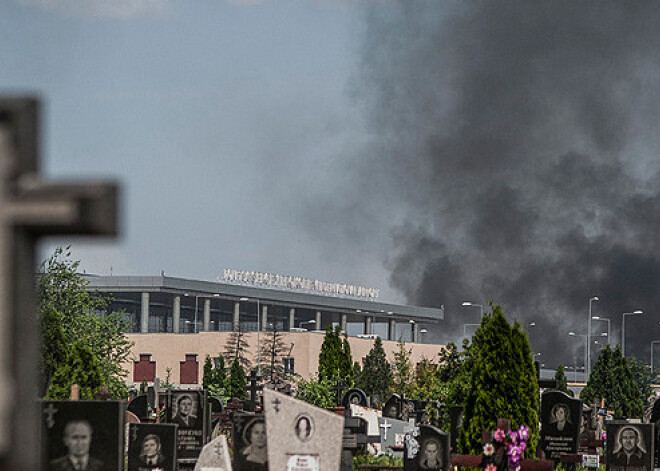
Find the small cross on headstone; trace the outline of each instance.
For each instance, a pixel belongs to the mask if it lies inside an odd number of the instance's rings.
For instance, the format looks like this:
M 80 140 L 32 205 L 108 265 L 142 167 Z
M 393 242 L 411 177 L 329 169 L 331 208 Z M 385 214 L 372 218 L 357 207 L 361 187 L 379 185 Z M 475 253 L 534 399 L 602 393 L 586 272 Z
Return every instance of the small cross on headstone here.
M 387 440 L 387 435 L 388 429 L 392 427 L 391 423 L 388 422 L 387 419 L 379 426 L 383 429 L 384 439 Z
M 54 415 L 58 412 L 58 409 L 54 407 L 53 403 L 50 403 L 47 408 L 43 409 L 43 413 L 47 416 L 46 421 L 48 428 L 52 428 L 55 423 L 54 419 Z
M 280 409 L 279 408 L 280 403 L 281 405 L 281 401 L 277 397 L 271 402 L 273 405 L 273 407 L 276 413 L 279 413 Z
M 0 327 L 0 438 L 0 469 L 38 469 L 41 463 L 39 453 L 34 452 L 33 438 L 39 434 L 39 405 L 34 399 L 37 388 L 39 356 L 39 339 L 34 294 L 35 245 L 39 237 L 46 235 L 83 234 L 115 235 L 117 231 L 117 189 L 115 184 L 49 184 L 38 176 L 39 104 L 35 98 L 0 98 Z

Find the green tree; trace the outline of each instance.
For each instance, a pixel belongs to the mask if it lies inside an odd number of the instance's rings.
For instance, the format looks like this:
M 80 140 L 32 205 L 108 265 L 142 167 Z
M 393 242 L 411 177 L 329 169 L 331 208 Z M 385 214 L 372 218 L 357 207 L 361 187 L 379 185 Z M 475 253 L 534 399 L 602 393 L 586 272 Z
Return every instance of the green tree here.
M 509 418 L 514 429 L 524 424 L 530 428 L 530 437 L 525 455 L 534 456 L 538 434 L 538 386 L 529 341 L 517 322 L 512 328 L 504 317 L 501 307 L 493 305 L 491 314 L 485 316 L 475 336 L 474 342 L 476 349 L 472 354 L 474 363 L 471 369 L 469 386 L 465 402 L 463 426 L 459 436 L 459 447 L 462 453 L 479 454 L 482 450 L 482 432 L 495 429 L 497 418 Z
M 393 376 L 391 386 L 391 392 L 404 396 L 403 395 L 410 397 L 413 391 L 412 379 L 413 381 L 412 367 L 410 359 L 411 350 L 407 350 L 404 341 L 400 340 L 397 343 L 397 349 L 394 354 L 393 371 Z
M 218 362 L 213 369 L 213 383 L 216 388 L 222 388 L 225 392 L 221 396 L 225 396 L 227 385 L 227 373 L 224 358 L 221 354 L 217 358 Z
M 70 395 L 70 388 L 72 384 L 78 384 L 80 388 L 79 392 L 81 400 L 90 400 L 94 398 L 93 396 L 101 387 L 106 385 L 103 369 L 100 361 L 93 353 L 90 347 L 86 345 L 81 341 L 76 341 L 71 345 L 69 350 L 66 355 L 66 360 L 63 365 L 57 368 L 52 378 L 46 395 L 48 399 L 63 400 L 69 399 Z
M 283 356 L 287 353 L 289 349 L 283 340 L 283 333 L 278 328 L 279 322 L 275 321 L 271 325 L 267 332 L 263 337 L 261 348 L 262 375 L 270 377 L 271 382 L 276 375 L 282 377 L 284 373 Z
M 313 377 L 307 380 L 301 379 L 297 384 L 296 398 L 315 405 L 322 408 L 329 409 L 333 409 L 336 404 L 336 396 L 332 389 L 332 384 L 330 381 L 316 377 Z
M 357 386 L 364 390 L 367 395 L 379 395 L 383 401 L 386 401 L 393 378 L 392 372 L 392 368 L 387 359 L 380 337 L 378 337 L 374 340 L 374 344 L 365 358 L 363 367 Z
M 352 387 L 354 384 L 352 355 L 350 345 L 348 341 L 346 333 L 344 333 L 344 337 L 342 341 L 342 348 L 340 360 L 340 376 L 345 385 Z
M 233 364 L 235 359 L 238 359 L 241 365 L 245 369 L 250 369 L 251 363 L 247 357 L 247 353 L 249 349 L 249 345 L 245 337 L 245 333 L 240 325 L 238 329 L 230 333 L 224 348 L 224 356 L 229 363 Z
M 646 406 L 649 397 L 654 394 L 654 390 L 651 385 L 655 376 L 655 372 L 649 370 L 649 366 L 634 356 L 627 357 L 628 362 L 633 378 L 635 384 L 639 393 L 644 406 Z
M 205 357 L 203 368 L 203 372 L 202 385 L 205 390 L 209 388 L 213 382 L 213 365 L 211 357 L 207 354 Z
M 568 384 L 568 380 L 565 374 L 564 370 L 564 366 L 560 364 L 557 368 L 555 373 L 554 378 L 556 382 L 556 390 L 561 391 L 569 395 Z
M 128 328 L 128 323 L 124 318 L 122 312 L 109 312 L 109 299 L 87 289 L 88 282 L 78 271 L 80 261 L 71 261 L 69 247 L 65 249 L 59 248 L 40 266 L 38 279 L 39 313 L 41 328 L 41 354 L 42 386 L 44 391 L 48 390 L 53 377 L 58 373 L 58 381 L 62 381 L 67 375 L 57 371 L 63 368 L 70 373 L 70 363 L 80 363 L 70 355 L 77 353 L 83 354 L 83 350 L 70 348 L 74 343 L 80 342 L 87 346 L 98 362 L 103 383 L 114 398 L 126 398 L 129 393 L 123 381 L 127 373 L 121 366 L 128 362 L 132 345 L 123 334 Z
M 235 357 L 231 367 L 227 393 L 230 398 L 236 398 L 242 400 L 246 398 L 247 394 L 246 388 L 247 384 L 247 380 L 245 372 L 240 362 L 238 357 Z
M 326 380 L 333 384 L 338 378 L 342 378 L 342 373 L 344 358 L 344 353 L 339 333 L 339 327 L 333 328 L 332 325 L 328 325 L 326 331 L 319 355 L 319 361 L 318 374 L 319 380 Z
M 636 384 L 627 360 L 623 357 L 619 345 L 613 351 L 608 344 L 601 352 L 589 377 L 587 384 L 580 394 L 580 399 L 584 402 L 590 404 L 595 402 L 599 403 L 604 398 L 606 408 L 615 411 L 615 417 L 641 417 L 643 410 L 643 403 L 640 392 Z

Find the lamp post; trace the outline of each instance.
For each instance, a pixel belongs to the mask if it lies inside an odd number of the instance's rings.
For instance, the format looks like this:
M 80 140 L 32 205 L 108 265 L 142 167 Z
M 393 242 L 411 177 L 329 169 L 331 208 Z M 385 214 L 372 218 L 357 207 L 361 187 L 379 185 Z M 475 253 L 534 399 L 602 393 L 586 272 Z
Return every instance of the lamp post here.
M 625 317 L 628 315 L 634 315 L 643 314 L 643 310 L 635 310 L 635 311 L 627 313 L 623 313 L 622 322 L 622 331 L 621 338 L 622 352 L 622 356 L 625 357 Z
M 463 325 L 464 329 L 464 338 L 467 338 L 466 332 L 466 328 L 469 326 L 474 326 L 478 327 L 481 325 L 479 324 L 465 324 Z
M 592 302 L 600 299 L 596 296 L 589 298 L 589 305 L 588 328 L 588 332 L 587 334 L 590 338 L 592 332 L 591 328 L 592 310 Z M 587 357 L 588 361 L 585 368 L 586 375 L 588 378 L 590 371 L 590 364 L 591 360 L 590 351 L 590 340 L 587 344 Z
M 261 321 L 260 304 L 260 300 L 257 298 L 255 298 L 257 309 L 257 352 L 258 356 L 257 363 L 257 375 L 261 377 L 260 355 L 261 351 L 260 342 Z M 242 297 L 238 300 L 247 302 L 251 300 L 246 297 Z
M 660 343 L 660 341 L 652 341 L 650 345 L 651 347 L 651 353 L 650 368 L 651 374 L 653 371 L 654 365 L 653 360 L 654 352 L 653 345 L 657 343 Z
M 483 316 L 483 306 L 480 304 L 473 303 L 468 301 L 466 301 L 461 304 L 464 306 L 470 306 L 479 307 L 480 309 L 480 318 L 484 317 Z
M 422 343 L 424 343 L 425 335 L 428 331 L 426 328 L 422 328 L 420 331 L 420 332 L 422 339 Z
M 589 341 L 589 335 L 585 334 L 577 334 L 574 332 L 569 332 L 568 336 L 584 337 L 586 346 L 588 348 L 590 342 Z M 585 349 L 585 375 L 587 370 L 586 366 L 588 357 L 587 356 L 587 349 Z M 588 378 L 588 376 L 586 376 L 585 381 L 585 383 Z M 577 365 L 576 368 L 577 370 Z
M 603 321 L 607 322 L 607 335 L 608 339 L 607 342 L 609 346 L 610 342 L 610 319 L 597 316 L 592 316 L 591 319 L 594 320 Z

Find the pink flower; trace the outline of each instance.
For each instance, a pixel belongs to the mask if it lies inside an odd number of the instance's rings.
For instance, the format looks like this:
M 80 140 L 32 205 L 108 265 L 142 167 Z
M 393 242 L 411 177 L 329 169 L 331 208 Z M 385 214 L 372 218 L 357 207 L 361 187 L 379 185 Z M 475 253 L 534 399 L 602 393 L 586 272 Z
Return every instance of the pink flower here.
M 526 449 L 526 442 L 522 441 L 518 446 L 523 454 Z
M 517 432 L 515 431 L 510 431 L 508 435 L 510 440 L 514 445 L 518 443 L 519 436 Z
M 496 468 L 495 464 L 491 463 L 485 467 L 485 471 L 496 471 L 497 468 Z
M 500 442 L 504 441 L 504 440 L 506 436 L 505 432 L 501 429 L 498 428 L 494 433 L 494 437 L 495 441 Z
M 513 459 L 518 458 L 522 455 L 522 451 L 520 447 L 516 446 L 512 446 L 508 448 L 507 454 Z
M 607 440 L 607 436 L 605 431 L 602 431 L 601 437 L 602 435 L 602 440 Z
M 486 443 L 483 448 L 483 452 L 485 456 L 492 456 L 495 450 L 495 447 L 490 443 Z
M 522 441 L 526 441 L 529 437 L 529 429 L 527 426 L 523 425 L 522 424 L 518 431 L 519 436 L 521 440 Z

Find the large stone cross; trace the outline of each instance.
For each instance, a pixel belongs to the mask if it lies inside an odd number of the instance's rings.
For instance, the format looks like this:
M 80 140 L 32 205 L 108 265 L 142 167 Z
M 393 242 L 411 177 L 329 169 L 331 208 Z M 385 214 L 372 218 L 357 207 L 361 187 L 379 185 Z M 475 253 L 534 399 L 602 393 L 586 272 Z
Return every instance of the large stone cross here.
M 35 278 L 35 245 L 39 237 L 47 235 L 117 235 L 117 186 L 109 183 L 54 184 L 43 181 L 38 174 L 39 104 L 35 98 L 0 98 L 0 469 L 14 469 L 35 470 L 40 468 L 40 454 L 36 452 L 40 425 L 38 397 L 39 349 L 39 330 L 36 313 Z

